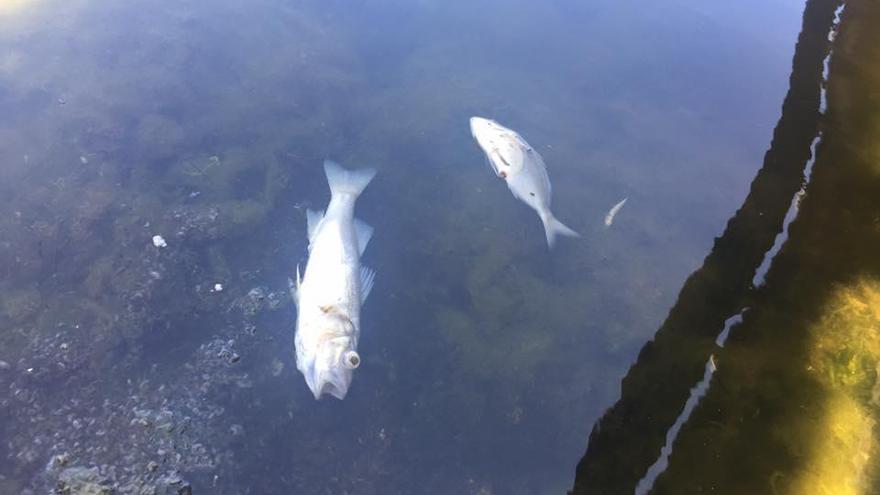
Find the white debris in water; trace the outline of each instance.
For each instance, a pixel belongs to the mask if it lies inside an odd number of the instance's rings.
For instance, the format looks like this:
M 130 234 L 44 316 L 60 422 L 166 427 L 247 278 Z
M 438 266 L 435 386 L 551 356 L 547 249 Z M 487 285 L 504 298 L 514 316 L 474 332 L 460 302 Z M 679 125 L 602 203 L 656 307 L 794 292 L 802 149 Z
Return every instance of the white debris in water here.
M 80 162 L 84 165 L 88 164 L 88 159 L 84 156 L 80 156 Z
M 216 292 L 220 292 L 224 289 L 223 288 L 222 284 L 218 283 L 216 283 L 213 288 L 213 291 Z
M 154 235 L 152 238 L 153 245 L 158 248 L 162 248 L 167 247 L 167 243 L 161 235 Z
M 272 375 L 278 377 L 282 372 L 285 364 L 276 358 L 272 361 L 271 369 Z
M 606 227 L 610 227 L 612 225 L 614 218 L 626 202 L 628 198 L 625 198 L 619 202 L 612 207 L 608 213 L 605 218 L 604 223 Z

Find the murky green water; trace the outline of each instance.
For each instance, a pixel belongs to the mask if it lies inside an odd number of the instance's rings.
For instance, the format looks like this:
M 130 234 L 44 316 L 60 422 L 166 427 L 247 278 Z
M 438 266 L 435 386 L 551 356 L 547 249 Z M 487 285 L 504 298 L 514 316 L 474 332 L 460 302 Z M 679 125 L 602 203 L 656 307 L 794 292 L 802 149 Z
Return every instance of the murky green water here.
M 875 427 L 876 336 L 878 203 L 875 107 L 819 125 L 820 76 L 837 3 L 808 25 L 801 2 L 727 2 L 715 5 L 600 2 L 219 2 L 0 1 L 0 493 L 101 493 L 300 493 L 566 493 L 631 493 L 653 462 L 711 354 L 718 370 L 654 488 L 659 492 L 796 493 L 845 476 L 790 438 L 824 438 L 827 444 L 848 445 L 806 419 L 796 432 L 776 428 L 799 409 L 783 395 L 832 397 L 852 439 Z M 324 157 L 380 170 L 357 205 L 357 215 L 376 228 L 363 262 L 377 271 L 377 282 L 362 315 L 361 365 L 345 401 L 313 399 L 293 359 L 294 310 L 286 280 L 306 258 L 305 209 L 323 208 L 330 196 L 321 166 Z M 472 114 L 494 118 L 522 133 L 546 160 L 554 187 L 554 213 L 583 236 L 547 249 L 539 220 L 487 169 L 466 125 Z M 859 68 L 880 66 L 875 53 L 849 45 L 838 70 L 853 83 L 829 96 L 829 109 L 861 107 L 877 89 Z M 782 226 L 793 195 L 806 182 L 839 186 L 815 195 L 805 188 L 803 206 L 758 290 L 750 282 Z M 827 179 L 820 154 L 811 177 L 803 173 L 819 127 L 850 154 L 826 152 L 853 167 Z M 835 328 L 824 347 L 856 358 L 847 379 L 800 338 L 808 328 Z M 780 321 L 801 321 L 768 342 L 747 342 L 743 328 L 779 327 Z M 722 352 L 712 346 L 725 321 L 750 306 Z M 854 487 L 876 486 L 874 450 L 867 451 Z M 829 382 L 811 382 L 799 374 L 807 365 L 836 375 Z M 799 32 L 815 44 L 792 69 Z M 752 464 L 748 446 L 777 437 Z M 610 228 L 602 222 L 610 207 L 628 197 Z M 868 7 L 853 7 L 849 23 L 872 18 Z M 769 147 L 788 168 L 779 171 L 764 157 Z M 775 359 L 791 341 L 805 350 Z M 824 234 L 858 250 L 823 245 Z M 700 459 L 704 478 L 687 472 Z M 868 347 L 838 349 L 853 339 Z M 696 446 L 719 445 L 711 455 Z

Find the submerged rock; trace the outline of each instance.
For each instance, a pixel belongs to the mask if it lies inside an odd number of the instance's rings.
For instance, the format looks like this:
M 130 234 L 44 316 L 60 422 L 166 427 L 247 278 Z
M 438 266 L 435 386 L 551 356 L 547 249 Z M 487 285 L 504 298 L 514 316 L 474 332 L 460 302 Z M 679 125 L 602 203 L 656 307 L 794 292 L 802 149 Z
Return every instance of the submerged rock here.
M 219 208 L 214 205 L 182 205 L 169 210 L 169 220 L 175 227 L 175 236 L 190 241 L 200 242 L 220 239 L 226 230 L 223 226 Z
M 162 476 L 155 481 L 154 490 L 155 495 L 192 495 L 192 488 L 190 484 L 182 479 L 177 473 L 172 472 Z
M 284 291 L 269 291 L 267 287 L 261 286 L 253 288 L 244 296 L 237 299 L 232 303 L 232 307 L 241 311 L 246 317 L 255 315 L 264 310 L 277 310 L 290 300 L 287 297 L 288 293 Z
M 56 489 L 56 493 L 63 495 L 111 495 L 114 491 L 108 484 L 112 483 L 110 479 L 101 475 L 97 467 L 88 468 L 84 467 L 71 467 L 63 470 L 59 475 Z
M 10 393 L 0 399 L 0 412 L 6 420 L 2 426 L 13 462 L 21 469 L 36 473 L 29 484 L 37 493 L 138 495 L 192 493 L 191 475 L 207 479 L 220 469 L 233 479 L 236 465 L 231 441 L 245 434 L 244 427 L 227 414 L 217 397 L 228 397 L 234 404 L 236 394 L 253 386 L 250 377 L 235 364 L 241 357 L 235 339 L 216 337 L 194 350 L 187 363 L 166 376 L 156 366 L 149 376 L 138 381 L 128 380 L 120 386 L 119 379 L 111 375 L 99 377 L 81 371 L 89 346 L 77 340 L 78 333 L 60 333 L 51 337 L 37 340 L 27 352 L 33 358 L 17 363 L 21 369 L 32 368 L 34 373 L 0 374 L 0 384 Z M 71 385 L 60 390 L 47 384 L 62 382 Z M 69 343 L 67 350 L 62 350 L 62 343 Z

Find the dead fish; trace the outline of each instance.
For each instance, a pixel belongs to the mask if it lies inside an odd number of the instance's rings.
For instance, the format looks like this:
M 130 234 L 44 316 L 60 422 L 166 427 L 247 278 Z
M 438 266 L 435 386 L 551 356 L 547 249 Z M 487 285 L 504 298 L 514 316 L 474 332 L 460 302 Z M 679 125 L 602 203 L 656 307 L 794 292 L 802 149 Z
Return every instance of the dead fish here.
M 297 306 L 297 321 L 295 344 L 297 367 L 317 400 L 325 393 L 340 399 L 344 398 L 349 388 L 354 371 L 362 362 L 357 350 L 360 333 L 360 309 L 372 289 L 375 275 L 374 271 L 360 264 L 360 259 L 373 233 L 373 228 L 354 218 L 355 201 L 376 174 L 374 169 L 347 170 L 333 161 L 325 161 L 324 166 L 331 193 L 330 202 L 325 212 L 307 211 L 309 246 L 309 256 L 303 277 L 297 268 L 297 280 L 291 291 Z
M 615 217 L 620 210 L 626 202 L 628 198 L 624 198 L 624 199 L 613 206 L 609 211 L 605 218 L 604 223 L 606 227 L 610 227 L 612 224 Z
M 513 195 L 535 210 L 543 223 L 547 243 L 552 249 L 557 235 L 579 237 L 578 233 L 574 231 L 555 218 L 550 208 L 552 189 L 546 167 L 540 154 L 535 150 L 516 132 L 503 126 L 492 120 L 479 117 L 471 117 L 470 126 L 473 137 L 484 152 L 490 165 L 498 177 L 505 180 Z

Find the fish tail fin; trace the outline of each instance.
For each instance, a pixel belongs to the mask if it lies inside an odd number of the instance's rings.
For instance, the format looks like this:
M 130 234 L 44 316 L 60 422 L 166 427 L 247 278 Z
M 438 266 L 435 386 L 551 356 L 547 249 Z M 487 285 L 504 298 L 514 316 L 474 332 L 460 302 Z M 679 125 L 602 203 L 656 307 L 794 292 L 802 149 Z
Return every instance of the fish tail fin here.
M 550 248 L 553 248 L 557 235 L 562 235 L 572 237 L 580 237 L 580 234 L 565 225 L 553 216 L 552 212 L 548 212 L 540 216 L 544 227 L 547 243 Z
M 332 195 L 343 194 L 350 194 L 356 197 L 360 195 L 376 174 L 376 170 L 372 168 L 368 168 L 353 170 L 346 169 L 337 163 L 329 160 L 325 160 L 324 167 L 327 178 Z

